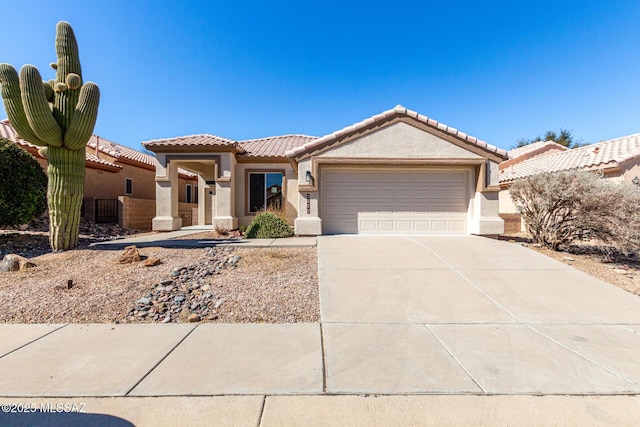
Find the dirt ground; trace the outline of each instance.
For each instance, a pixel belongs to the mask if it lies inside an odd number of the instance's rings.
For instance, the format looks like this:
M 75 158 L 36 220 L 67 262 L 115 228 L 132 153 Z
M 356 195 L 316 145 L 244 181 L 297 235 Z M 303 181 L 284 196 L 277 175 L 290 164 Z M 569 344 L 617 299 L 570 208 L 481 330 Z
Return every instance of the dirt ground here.
M 30 258 L 38 267 L 24 271 L 0 273 L 0 323 L 124 323 L 133 321 L 127 314 L 136 301 L 145 295 L 152 286 L 169 277 L 173 270 L 207 262 L 204 249 L 171 249 L 154 247 L 139 249 L 143 257 L 161 259 L 161 264 L 146 268 L 143 263 L 119 264 L 118 259 L 124 251 L 84 248 L 55 254 L 51 253 Z M 266 322 L 274 323 L 315 322 L 319 317 L 319 305 L 316 249 L 312 248 L 237 248 L 232 253 L 241 257 L 235 267 L 225 269 L 210 279 L 215 298 L 224 301 L 218 310 L 218 318 L 210 321 L 227 323 Z M 73 283 L 72 289 L 66 289 L 68 281 Z
M 36 233 L 30 236 L 24 235 L 0 238 L 0 248 L 29 257 L 38 267 L 26 271 L 0 273 L 0 323 L 120 323 L 150 321 L 146 319 L 133 319 L 128 313 L 138 299 L 148 293 L 151 287 L 168 278 L 174 270 L 207 262 L 205 249 L 171 249 L 156 247 L 139 249 L 143 258 L 160 258 L 161 264 L 147 268 L 142 263 L 118 264 L 122 250 L 93 249 L 87 246 L 61 253 L 29 256 L 48 242 L 45 233 Z M 316 248 L 238 248 L 232 253 L 241 257 L 236 267 L 226 269 L 211 277 L 211 284 L 216 300 L 223 300 L 216 319 L 205 321 L 231 323 L 275 323 L 314 322 L 319 320 L 319 304 Z M 640 296 L 640 264 L 636 261 L 625 259 L 610 262 L 597 253 L 556 252 L 529 244 L 516 242 L 576 268 L 613 285 Z M 198 238 L 219 237 L 207 234 Z M 73 285 L 69 290 L 66 285 L 70 280 Z

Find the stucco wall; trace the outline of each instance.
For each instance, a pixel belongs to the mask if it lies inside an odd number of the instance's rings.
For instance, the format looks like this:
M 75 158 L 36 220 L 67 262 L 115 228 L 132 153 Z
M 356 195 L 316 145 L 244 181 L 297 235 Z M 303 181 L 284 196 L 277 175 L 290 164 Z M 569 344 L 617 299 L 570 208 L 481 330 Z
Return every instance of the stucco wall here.
M 319 157 L 343 157 L 366 158 L 466 158 L 477 159 L 482 157 L 463 148 L 442 139 L 432 134 L 403 122 L 399 122 L 342 145 L 319 155 Z

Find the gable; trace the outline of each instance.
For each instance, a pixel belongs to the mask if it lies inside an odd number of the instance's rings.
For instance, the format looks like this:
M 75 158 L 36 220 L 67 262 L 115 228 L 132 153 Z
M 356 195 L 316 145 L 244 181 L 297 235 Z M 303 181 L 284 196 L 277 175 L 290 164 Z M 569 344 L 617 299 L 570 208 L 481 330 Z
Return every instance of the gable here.
M 338 146 L 327 150 L 318 155 L 318 157 L 363 158 L 424 158 L 435 159 L 456 158 L 479 159 L 481 156 L 443 139 L 433 134 L 404 122 L 399 121 Z

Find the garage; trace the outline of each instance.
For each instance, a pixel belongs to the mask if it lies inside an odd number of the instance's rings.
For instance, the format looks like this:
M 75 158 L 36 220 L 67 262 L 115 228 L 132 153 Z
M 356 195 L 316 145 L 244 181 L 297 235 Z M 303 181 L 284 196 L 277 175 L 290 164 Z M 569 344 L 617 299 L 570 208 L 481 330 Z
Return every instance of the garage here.
M 431 170 L 409 169 L 364 169 L 353 170 L 336 168 L 323 170 L 321 174 L 321 211 L 323 234 L 357 233 L 362 234 L 467 234 L 470 169 L 435 169 Z

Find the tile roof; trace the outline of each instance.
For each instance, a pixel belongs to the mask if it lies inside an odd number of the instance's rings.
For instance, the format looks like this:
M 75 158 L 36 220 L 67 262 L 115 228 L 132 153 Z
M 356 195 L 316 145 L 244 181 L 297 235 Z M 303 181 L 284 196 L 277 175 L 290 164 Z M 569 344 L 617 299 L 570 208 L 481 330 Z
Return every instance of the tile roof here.
M 155 158 L 152 156 L 147 154 L 108 140 L 93 134 L 88 142 L 87 146 L 95 150 L 96 142 L 99 141 L 99 151 L 117 159 L 121 159 L 124 158 L 155 167 Z
M 286 152 L 300 146 L 317 139 L 317 137 L 305 135 L 292 134 L 249 140 L 244 140 L 239 142 L 240 146 L 245 150 L 245 155 L 249 157 L 285 157 Z
M 640 161 L 640 133 L 631 135 L 561 152 L 533 158 L 500 169 L 500 182 L 505 183 L 528 176 L 548 172 L 552 172 L 575 169 L 585 169 L 589 170 L 620 167 L 624 163 L 635 159 Z
M 417 120 L 435 129 L 442 131 L 458 138 L 459 139 L 505 158 L 507 157 L 507 151 L 487 143 L 454 128 L 446 125 L 435 120 L 399 105 L 393 108 L 332 133 L 306 143 L 303 145 L 290 150 L 286 152 L 287 156 L 292 157 L 299 155 L 314 149 L 321 148 L 325 143 L 356 132 L 366 127 L 394 116 L 406 116 Z
M 568 148 L 555 142 L 556 141 L 539 141 L 509 150 L 508 155 L 510 159 L 516 158 L 527 154 L 551 148 L 556 148 L 564 151 L 568 149 Z
M 9 120 L 5 119 L 0 121 L 0 137 L 10 140 L 26 148 L 31 152 L 37 153 L 37 150 L 41 148 L 22 139 L 17 138 L 17 134 L 14 128 L 10 125 Z M 86 160 L 89 164 L 102 165 L 117 169 L 122 169 L 122 167 L 112 162 L 99 158 L 92 154 L 86 153 Z M 37 157 L 41 157 L 38 153 Z
M 190 135 L 171 138 L 159 139 L 146 141 L 142 143 L 145 148 L 149 149 L 163 147 L 194 146 L 210 147 L 223 146 L 238 146 L 237 142 L 229 139 L 209 134 L 198 134 L 194 135 Z
M 92 135 L 87 145 L 91 149 L 95 150 L 96 143 L 99 139 L 99 151 L 119 160 L 126 159 L 143 164 L 155 169 L 155 158 L 147 154 L 97 136 Z M 16 138 L 16 131 L 10 124 L 8 119 L 0 120 L 0 136 L 13 141 L 25 147 L 28 147 L 36 150 L 40 148 L 26 141 Z M 119 169 L 123 167 L 108 160 L 95 156 L 95 154 L 86 152 L 86 158 L 87 162 L 99 165 L 104 165 Z M 180 168 L 178 170 L 179 174 L 189 177 L 194 177 L 198 175 Z

